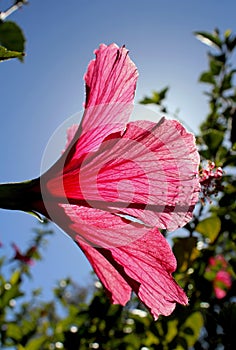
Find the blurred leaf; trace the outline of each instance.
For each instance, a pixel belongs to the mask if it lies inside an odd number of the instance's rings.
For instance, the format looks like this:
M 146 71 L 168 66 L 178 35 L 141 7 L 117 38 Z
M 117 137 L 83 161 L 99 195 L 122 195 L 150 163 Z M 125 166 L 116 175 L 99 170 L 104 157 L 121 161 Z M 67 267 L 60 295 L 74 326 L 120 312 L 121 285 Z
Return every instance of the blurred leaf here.
M 153 91 L 153 92 L 151 97 L 144 97 L 144 99 L 139 102 L 142 104 L 155 104 L 160 105 L 163 99 L 165 99 L 167 91 L 169 90 L 169 87 L 165 87 L 165 88 L 160 91 L 161 92 Z
M 19 59 L 23 57 L 24 55 L 25 54 L 20 52 L 8 50 L 5 47 L 1 46 L 0 46 L 0 61 L 2 61 L 14 58 L 19 58 Z
M 175 350 L 188 350 L 188 343 L 186 339 L 185 340 L 185 336 L 181 336 L 179 335 L 177 339 L 177 344 L 178 342 L 177 348 L 176 346 Z
M 17 284 L 20 280 L 21 278 L 21 272 L 20 270 L 16 270 L 15 273 L 14 271 L 10 279 L 10 284 L 13 285 Z
M 215 84 L 215 80 L 211 72 L 203 72 L 199 78 L 199 81 L 201 82 L 210 83 L 208 84 L 213 84 L 213 85 Z
M 7 21 L 0 23 L 0 42 L 6 49 L 23 53 L 25 48 L 25 38 L 21 29 L 15 22 Z M 23 59 L 23 55 L 20 55 L 22 56 L 18 57 L 22 62 Z
M 232 155 L 228 156 L 223 165 L 224 165 L 224 167 L 228 165 L 233 166 L 235 166 L 236 164 L 236 155 Z
M 221 86 L 221 91 L 224 91 L 232 88 L 232 77 L 235 72 L 234 70 L 232 71 L 228 74 L 224 76 Z
M 196 248 L 196 244 L 197 240 L 196 237 L 188 237 L 186 238 L 178 238 L 174 240 L 174 242 L 173 251 L 176 257 L 177 261 L 178 269 L 181 271 L 186 271 L 188 268 L 191 261 L 192 261 L 198 256 L 199 252 Z
M 223 66 L 221 62 L 217 61 L 212 59 L 211 61 L 210 59 L 210 68 L 212 75 L 217 76 L 219 75 Z
M 9 306 L 9 304 L 10 300 L 14 299 L 20 296 L 21 296 L 25 295 L 19 290 L 19 286 L 17 285 L 11 285 L 11 287 L 9 289 L 5 290 L 2 296 L 1 297 L 1 308 Z
M 227 54 L 223 53 L 217 55 L 213 54 L 210 52 L 208 54 L 210 60 L 214 60 L 217 61 L 222 64 L 225 64 L 226 60 L 226 55 Z
M 204 321 L 202 316 L 200 312 L 193 312 L 187 319 L 181 327 L 179 331 L 179 334 L 186 340 L 187 344 L 187 349 L 190 349 L 196 342 L 200 334 Z
M 222 47 L 222 43 L 221 40 L 218 35 L 209 33 L 207 32 L 194 32 L 194 34 L 198 40 L 199 40 L 203 43 L 209 46 L 218 48 L 219 49 L 223 48 Z
M 21 327 L 18 325 L 14 323 L 8 323 L 7 326 L 7 336 L 17 341 L 18 341 L 22 338 Z
M 200 233 L 205 237 L 209 239 L 212 244 L 218 235 L 221 229 L 221 221 L 218 216 L 212 216 L 210 217 L 205 219 L 198 223 L 198 224 L 195 229 L 196 231 Z
M 178 333 L 178 320 L 176 319 L 172 320 L 171 320 L 167 323 L 168 327 L 168 332 L 166 332 L 165 339 L 167 343 L 170 343 Z
M 25 347 L 24 347 L 20 344 L 17 345 L 17 350 L 25 350 Z
M 220 146 L 217 151 L 216 156 L 216 161 L 219 163 L 223 163 L 227 157 L 228 153 L 228 149 L 226 147 L 222 146 Z
M 233 51 L 235 49 L 236 45 L 236 36 L 230 35 L 230 36 L 226 38 L 226 45 L 229 51 Z
M 232 31 L 231 29 L 227 29 L 224 33 L 224 36 L 226 40 L 230 35 L 231 35 Z
M 224 132 L 213 129 L 210 129 L 202 133 L 202 137 L 204 140 L 209 149 L 213 152 L 217 151 L 223 140 L 224 136 Z
M 160 100 L 163 100 L 166 96 L 167 91 L 168 93 L 169 88 L 170 87 L 166 87 L 159 92 L 159 96 Z
M 25 347 L 25 350 L 38 350 L 43 349 L 43 346 L 46 341 L 47 341 L 48 338 L 45 334 L 45 336 L 41 336 L 41 337 L 30 340 Z

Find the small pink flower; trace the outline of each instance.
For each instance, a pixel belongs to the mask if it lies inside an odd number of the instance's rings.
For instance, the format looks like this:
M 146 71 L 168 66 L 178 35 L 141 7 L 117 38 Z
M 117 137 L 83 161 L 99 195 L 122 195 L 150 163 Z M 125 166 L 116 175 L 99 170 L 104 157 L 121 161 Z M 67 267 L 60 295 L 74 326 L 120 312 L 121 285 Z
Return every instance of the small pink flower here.
M 217 255 L 214 257 L 210 257 L 208 266 L 206 270 L 206 278 L 211 281 L 212 281 L 213 285 L 213 287 L 216 298 L 220 299 L 225 297 L 232 284 L 232 279 L 231 274 L 229 270 L 228 264 L 223 255 Z
M 215 163 L 211 161 L 208 161 L 207 165 L 200 170 L 199 175 L 201 187 L 201 192 L 200 197 L 202 201 L 203 202 L 212 195 L 214 194 L 216 196 L 218 193 L 218 191 L 222 190 L 221 180 L 223 175 L 223 171 L 221 167 L 216 167 Z
M 52 220 L 68 233 L 85 254 L 104 286 L 112 302 L 124 305 L 128 301 L 133 290 L 156 318 L 161 314 L 168 315 L 174 310 L 176 302 L 187 305 L 188 300 L 184 292 L 173 279 L 172 274 L 176 268 L 176 261 L 168 243 L 159 230 L 163 228 L 173 230 L 186 224 L 191 218 L 194 207 L 198 199 L 199 181 L 197 177 L 199 162 L 199 156 L 196 149 L 194 136 L 186 131 L 179 122 L 162 118 L 157 124 L 146 120 L 127 123 L 132 110 L 138 72 L 125 47 L 119 48 L 114 44 L 108 46 L 102 45 L 95 51 L 96 59 L 90 62 L 85 78 L 86 86 L 86 94 L 85 109 L 82 121 L 78 128 L 69 129 L 67 148 L 59 159 L 40 179 L 40 190 L 38 181 L 34 180 L 31 190 L 31 209 L 43 214 Z
M 214 291 L 217 298 L 220 299 L 225 297 L 232 284 L 232 280 L 231 275 L 229 272 L 222 270 L 220 271 L 218 271 L 215 278 L 213 282 Z
M 36 247 L 32 247 L 25 253 L 27 254 L 22 254 L 18 247 L 14 242 L 12 245 L 12 246 L 15 252 L 15 255 L 13 259 L 16 260 L 20 261 L 28 265 L 32 265 L 31 266 L 35 263 L 34 262 L 32 258 L 33 253 L 36 251 Z
M 228 264 L 223 255 L 219 254 L 213 257 L 210 257 L 209 261 L 209 265 L 211 266 L 215 266 L 217 269 L 221 268 L 225 268 L 229 265 Z

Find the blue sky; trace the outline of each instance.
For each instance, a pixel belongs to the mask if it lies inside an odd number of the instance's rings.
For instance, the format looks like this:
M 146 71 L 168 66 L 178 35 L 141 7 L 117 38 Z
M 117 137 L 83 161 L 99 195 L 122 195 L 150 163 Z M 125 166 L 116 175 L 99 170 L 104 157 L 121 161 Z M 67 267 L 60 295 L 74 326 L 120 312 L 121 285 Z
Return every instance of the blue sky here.
M 140 73 L 136 96 L 136 102 L 154 90 L 161 89 L 167 85 L 171 87 L 167 100 L 170 111 L 174 111 L 179 107 L 181 119 L 195 131 L 207 112 L 206 99 L 202 93 L 204 87 L 197 82 L 199 73 L 205 69 L 207 64 L 206 57 L 207 48 L 193 37 L 193 32 L 198 30 L 211 31 L 216 27 L 223 31 L 229 28 L 236 32 L 236 23 L 235 19 L 236 7 L 235 1 L 189 0 L 169 1 L 148 0 L 144 1 L 125 0 L 98 0 L 44 1 L 30 0 L 29 4 L 7 19 L 17 21 L 27 37 L 25 64 L 13 60 L 1 64 L 1 117 L 0 182 L 20 181 L 38 176 L 42 157 L 48 141 L 55 130 L 66 118 L 81 110 L 84 97 L 84 89 L 83 76 L 89 62 L 93 57 L 93 51 L 102 42 L 107 44 L 115 42 L 119 45 L 125 45 L 130 51 L 130 56 L 136 64 Z M 69 275 L 80 284 L 90 282 L 89 265 L 83 255 L 70 239 L 55 227 L 55 235 L 50 239 L 49 244 L 44 253 L 44 261 L 33 268 L 34 280 L 29 282 L 31 287 L 45 286 L 46 293 L 54 285 L 56 280 Z M 32 237 L 32 228 L 37 226 L 37 222 L 28 215 L 0 210 L 0 238 L 4 244 L 15 241 L 20 247 L 25 247 Z M 0 1 L 0 7 L 3 11 L 11 1 Z

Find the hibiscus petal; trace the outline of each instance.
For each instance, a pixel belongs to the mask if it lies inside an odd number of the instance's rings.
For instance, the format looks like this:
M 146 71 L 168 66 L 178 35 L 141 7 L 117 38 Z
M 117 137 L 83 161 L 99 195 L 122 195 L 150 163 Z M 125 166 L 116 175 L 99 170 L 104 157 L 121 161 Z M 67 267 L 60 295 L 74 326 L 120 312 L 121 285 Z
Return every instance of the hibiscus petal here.
M 128 55 L 128 50 L 124 47 L 119 48 L 115 43 L 108 46 L 103 44 L 95 51 L 96 59 L 91 61 L 88 67 L 87 73 L 85 74 L 86 92 L 86 101 L 84 114 L 80 125 L 77 129 L 76 133 L 68 135 L 71 143 L 66 145 L 66 150 L 63 155 L 57 162 L 42 178 L 42 183 L 60 173 L 63 166 L 70 164 L 72 159 L 78 159 L 83 155 L 98 149 L 104 138 L 115 132 L 123 133 L 133 109 L 133 103 L 138 73 L 137 68 Z
M 198 200 L 199 184 L 197 177 L 199 162 L 199 158 L 193 135 L 187 132 L 179 122 L 172 120 L 163 119 L 157 124 L 146 121 L 128 123 L 126 131 L 122 137 L 118 134 L 113 134 L 103 142 L 98 151 L 83 158 L 75 155 L 68 166 L 64 170 L 63 178 L 53 178 L 48 184 L 51 194 L 61 196 L 65 193 L 69 203 L 86 205 L 119 214 L 127 214 L 151 226 L 173 230 L 184 225 L 190 220 L 194 206 Z
M 176 268 L 176 260 L 166 240 L 156 228 L 148 231 L 147 234 L 127 246 L 111 248 L 111 256 L 105 251 L 101 252 L 107 257 L 112 264 L 114 261 L 124 268 L 124 272 L 128 277 L 132 279 L 131 286 L 140 299 L 147 307 L 151 312 L 155 319 L 157 319 L 159 315 L 167 315 L 171 314 L 175 307 L 176 302 L 186 305 L 188 303 L 188 299 L 184 292 L 177 284 L 174 280 L 171 274 Z
M 129 301 L 131 294 L 131 288 L 129 285 L 112 264 L 109 263 L 106 259 L 99 251 L 78 239 L 77 239 L 76 243 L 77 243 L 84 253 L 91 264 L 95 272 L 99 278 L 102 282 L 108 296 L 112 303 L 116 304 L 125 305 Z M 116 287 L 119 286 L 119 288 Z
M 87 73 L 85 74 L 86 94 L 85 110 L 80 128 L 75 136 L 76 148 L 74 152 L 78 151 L 81 155 L 81 148 L 86 152 L 97 149 L 105 137 L 114 132 L 123 132 L 132 112 L 134 95 L 138 76 L 137 68 L 128 55 L 128 50 L 124 47 L 119 48 L 115 43 L 108 46 L 103 44 L 95 51 L 96 59 L 91 61 L 88 67 Z
M 105 104 L 121 103 L 128 104 L 133 102 L 135 88 L 138 75 L 137 69 L 135 65 L 128 56 L 128 51 L 124 46 L 120 48 L 115 44 L 112 44 L 108 46 L 101 44 L 99 49 L 95 50 L 96 59 L 90 62 L 87 72 L 85 75 L 86 91 L 86 97 L 85 108 L 98 105 Z M 85 116 L 83 120 L 83 127 L 90 129 L 93 127 L 93 121 L 89 119 Z M 93 120 L 97 125 L 101 124 L 97 120 Z
M 188 300 L 184 292 L 176 283 L 171 275 L 176 268 L 176 260 L 167 241 L 157 229 L 146 229 L 143 235 L 126 245 L 105 248 L 93 247 L 84 241 L 86 238 L 91 239 L 95 231 L 98 238 L 102 232 L 102 225 L 107 233 L 106 228 L 98 214 L 91 215 L 95 209 L 91 208 L 81 208 L 81 210 L 73 206 L 62 206 L 65 212 L 71 220 L 71 225 L 67 231 L 80 247 L 86 255 L 105 288 L 112 301 L 124 305 L 129 298 L 131 288 L 157 319 L 160 314 L 168 315 L 174 310 L 176 302 L 183 304 L 187 304 Z M 110 217 L 110 223 L 113 222 L 110 228 L 111 236 L 117 234 L 116 228 L 120 227 L 120 235 L 122 243 L 122 225 L 126 230 L 127 223 L 122 223 L 121 218 L 115 216 L 109 213 L 104 213 Z
M 131 288 L 156 318 L 161 314 L 168 315 L 173 311 L 176 302 L 183 304 L 187 304 L 188 300 L 184 292 L 176 283 L 171 275 L 176 268 L 176 260 L 167 241 L 157 229 L 147 229 L 143 231 L 143 235 L 137 235 L 137 239 L 130 241 L 128 245 L 112 246 L 108 247 L 105 243 L 103 248 L 96 246 L 92 247 L 90 244 L 93 237 L 97 237 L 97 244 L 102 234 L 104 238 L 109 231 L 111 239 L 120 235 L 121 243 L 123 242 L 123 234 L 129 225 L 120 218 L 109 213 L 105 213 L 93 208 L 79 208 L 78 206 L 60 205 L 57 223 L 68 233 L 84 252 L 104 286 L 112 302 L 124 304 L 129 300 Z M 110 222 L 110 228 L 108 228 Z

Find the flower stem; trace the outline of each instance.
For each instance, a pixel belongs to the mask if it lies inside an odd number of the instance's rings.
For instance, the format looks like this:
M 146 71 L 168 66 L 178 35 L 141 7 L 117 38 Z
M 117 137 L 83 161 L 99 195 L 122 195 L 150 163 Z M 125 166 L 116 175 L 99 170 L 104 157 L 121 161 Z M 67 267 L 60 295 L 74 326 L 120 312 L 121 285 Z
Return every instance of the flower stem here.
M 28 211 L 32 210 L 32 204 L 38 194 L 34 190 L 34 188 L 37 188 L 38 179 L 23 182 L 11 183 L 6 183 L 0 184 L 0 208 L 4 209 L 13 210 L 17 210 Z

